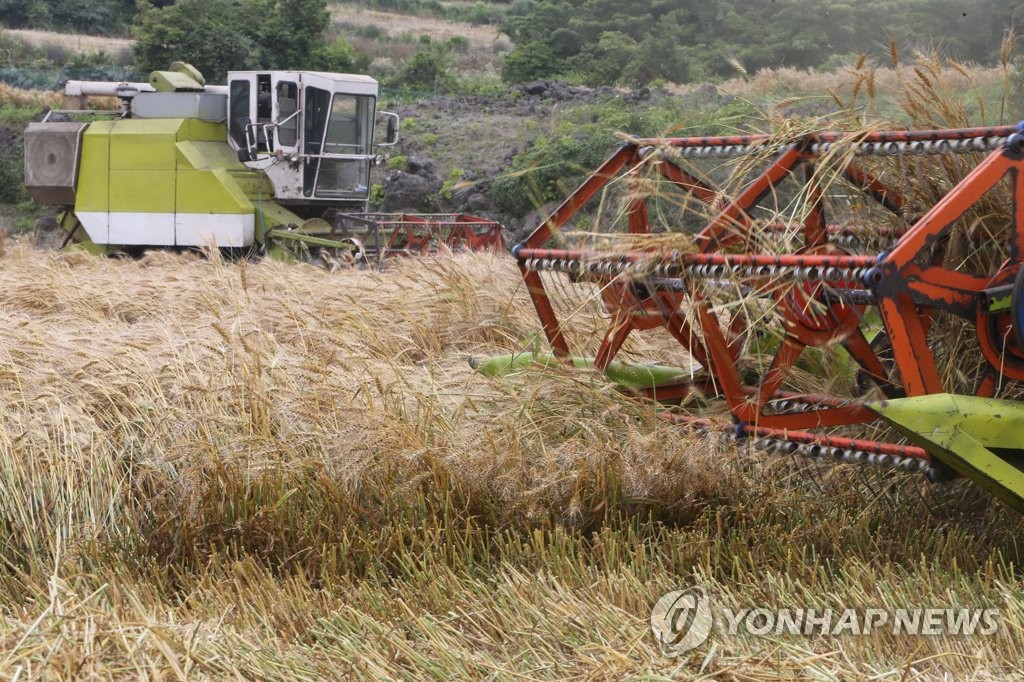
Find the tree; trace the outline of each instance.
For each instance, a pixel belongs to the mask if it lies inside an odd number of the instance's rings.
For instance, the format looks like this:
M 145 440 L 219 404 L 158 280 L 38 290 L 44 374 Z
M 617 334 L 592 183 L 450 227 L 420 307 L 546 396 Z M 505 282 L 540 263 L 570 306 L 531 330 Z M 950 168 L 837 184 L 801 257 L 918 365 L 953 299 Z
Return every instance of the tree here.
M 89 34 L 103 34 L 120 33 L 128 26 L 136 11 L 136 3 L 132 0 L 52 0 L 48 2 L 51 25 L 58 28 L 69 28 Z
M 513 5 L 499 29 L 516 43 L 506 60 L 502 75 L 507 82 L 519 82 L 539 77 L 575 75 L 592 85 L 626 82 L 643 84 L 659 78 L 679 80 L 679 76 L 706 72 L 706 63 L 718 58 L 715 54 L 686 52 L 686 63 L 680 48 L 708 40 L 707 31 L 715 3 L 709 1 L 710 9 L 692 0 L 529 0 L 524 4 Z
M 136 11 L 135 0 L 0 0 L 0 17 L 5 25 L 12 28 L 45 28 L 68 29 L 91 34 L 109 34 L 123 32 L 130 22 Z
M 600 34 L 596 43 L 589 43 L 579 54 L 575 61 L 587 85 L 596 86 L 615 83 L 624 79 L 625 67 L 633 60 L 638 48 L 636 41 L 628 35 L 620 31 L 605 31 Z
M 323 39 L 330 22 L 325 0 L 179 0 L 173 4 L 161 8 L 150 6 L 139 13 L 133 32 L 136 38 L 135 55 L 139 69 L 150 70 L 166 68 L 173 61 L 187 61 L 201 71 L 210 82 L 223 82 L 228 70 L 321 68 L 344 61 L 346 45 L 336 43 L 328 48 Z
M 251 0 L 256 7 L 256 16 L 261 17 L 254 26 L 256 37 L 264 53 L 265 68 L 292 69 L 311 66 L 316 54 L 325 48 L 325 35 L 331 23 L 325 0 Z
M 50 20 L 49 8 L 43 0 L 0 0 L 0 15 L 3 19 L 3 24 L 11 28 L 40 27 L 48 24 Z
M 141 12 L 134 29 L 136 44 L 134 50 L 137 66 L 143 70 L 165 69 L 174 61 L 187 61 L 197 68 L 211 82 L 223 82 L 228 70 L 261 69 L 263 58 L 262 49 L 256 41 L 252 27 L 258 19 L 253 12 L 255 5 L 247 0 L 179 0 L 175 4 L 162 8 L 152 7 Z
M 345 38 L 339 37 L 332 43 L 315 50 L 312 60 L 308 64 L 309 68 L 320 71 L 343 73 L 362 73 L 369 67 L 369 61 L 367 57 L 356 52 L 355 48 Z
M 555 76 L 563 72 L 566 66 L 565 61 L 557 57 L 552 46 L 539 40 L 519 45 L 505 55 L 502 65 L 502 79 L 509 83 L 522 83 L 545 77 Z

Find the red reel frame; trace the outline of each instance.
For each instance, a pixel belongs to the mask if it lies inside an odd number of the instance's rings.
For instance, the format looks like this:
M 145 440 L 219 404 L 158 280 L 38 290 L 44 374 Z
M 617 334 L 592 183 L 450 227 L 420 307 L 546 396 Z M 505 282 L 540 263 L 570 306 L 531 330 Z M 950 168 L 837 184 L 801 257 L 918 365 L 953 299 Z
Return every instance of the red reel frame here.
M 767 408 L 805 347 L 842 343 L 853 358 L 889 395 L 921 395 L 944 391 L 927 338 L 932 311 L 946 311 L 977 323 L 984 355 L 1006 379 L 1024 380 L 1021 345 L 1000 342 L 1012 328 L 1024 337 L 1024 302 L 1005 315 L 987 316 L 978 306 L 985 290 L 1002 284 L 1005 276 L 978 277 L 933 265 L 922 267 L 931 246 L 949 231 L 954 222 L 1002 178 L 1012 178 L 1016 210 L 1007 248 L 1015 264 L 1024 243 L 1024 178 L 1020 136 L 1013 127 L 874 133 L 857 137 L 861 151 L 907 149 L 943 152 L 955 145 L 960 152 L 996 148 L 935 206 L 903 231 L 890 252 L 872 256 L 851 256 L 827 244 L 831 233 L 818 200 L 802 226 L 804 248 L 790 257 L 752 252 L 751 210 L 781 182 L 802 170 L 804 183 L 811 183 L 817 155 L 847 135 L 830 132 L 807 137 L 782 150 L 774 162 L 730 201 L 714 205 L 718 192 L 663 157 L 651 159 L 655 149 L 667 149 L 683 155 L 705 149 L 750 148 L 768 141 L 764 136 L 635 140 L 623 145 L 514 251 L 553 352 L 565 358 L 570 351 L 538 271 L 570 263 L 570 271 L 590 273 L 605 285 L 605 304 L 613 317 L 595 361 L 600 368 L 612 360 L 630 332 L 662 325 L 708 372 L 707 384 L 728 403 L 735 423 L 770 429 L 807 429 L 873 422 L 876 414 L 857 404 L 814 401 L 814 396 L 795 396 L 812 407 L 796 414 L 778 414 Z M 653 168 L 678 188 L 719 209 L 716 215 L 696 236 L 699 253 L 659 255 L 639 250 L 633 254 L 608 254 L 544 248 L 549 239 L 612 179 L 624 174 L 631 181 L 629 232 L 650 233 L 645 197 L 640 194 L 639 169 Z M 777 312 L 786 322 L 786 334 L 759 386 L 745 385 L 740 379 L 734 340 L 723 333 L 717 317 L 689 276 L 719 267 L 744 269 L 744 283 L 755 289 L 773 284 L 758 276 L 760 267 L 783 269 L 800 281 L 775 299 Z M 904 197 L 850 160 L 840 172 L 881 206 L 897 214 L 904 213 Z M 890 341 L 899 382 L 888 370 L 866 339 L 861 320 L 866 306 L 877 308 Z M 628 286 L 630 262 L 674 278 L 675 290 L 646 285 L 642 292 Z M 682 384 L 672 390 L 660 386 L 658 395 L 680 395 L 694 387 Z M 1013 363 L 994 364 L 995 352 L 1004 357 L 1011 351 Z M 810 305 L 821 306 L 824 313 L 811 311 Z M 686 319 L 697 320 L 692 329 Z

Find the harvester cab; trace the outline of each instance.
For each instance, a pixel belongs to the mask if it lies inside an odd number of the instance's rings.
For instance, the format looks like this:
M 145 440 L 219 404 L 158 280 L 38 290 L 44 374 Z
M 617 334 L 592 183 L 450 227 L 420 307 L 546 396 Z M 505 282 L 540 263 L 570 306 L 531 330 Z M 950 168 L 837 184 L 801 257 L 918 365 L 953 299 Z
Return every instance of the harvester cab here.
M 377 82 L 368 76 L 305 72 L 230 72 L 228 78 L 228 143 L 237 153 L 239 160 L 251 167 L 264 170 L 275 186 L 275 198 L 283 203 L 307 203 L 326 202 L 332 205 L 349 204 L 364 211 L 369 195 L 371 163 L 380 158 L 374 153 L 376 147 L 392 146 L 397 142 L 398 116 L 389 112 L 380 112 L 388 121 L 386 139 L 374 146 L 375 111 L 378 89 Z
M 147 83 L 68 82 L 64 95 L 78 99 L 77 106 L 62 113 L 108 120 L 74 121 L 52 115 L 28 126 L 25 135 L 25 179 L 30 196 L 38 203 L 61 207 L 59 221 L 71 242 L 98 253 L 148 246 L 211 246 L 255 250 L 287 260 L 305 260 L 330 264 L 395 253 L 425 253 L 443 244 L 450 248 L 493 249 L 502 247 L 500 224 L 464 215 L 393 215 L 368 213 L 371 165 L 380 160 L 379 151 L 398 142 L 398 115 L 377 111 L 378 83 L 369 76 L 302 71 L 229 71 L 228 85 L 209 85 L 194 67 L 178 62 L 165 71 L 154 71 Z M 117 97 L 123 102 L 119 111 L 101 112 L 85 110 L 85 98 L 93 96 Z M 381 139 L 374 139 L 377 118 L 388 121 Z

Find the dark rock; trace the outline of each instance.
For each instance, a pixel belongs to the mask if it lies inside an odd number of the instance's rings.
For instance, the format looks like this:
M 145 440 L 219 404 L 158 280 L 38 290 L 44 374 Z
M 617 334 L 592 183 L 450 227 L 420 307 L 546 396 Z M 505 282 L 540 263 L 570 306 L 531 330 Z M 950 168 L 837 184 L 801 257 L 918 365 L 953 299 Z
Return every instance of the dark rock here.
M 593 99 L 595 91 L 583 86 L 571 86 L 555 81 L 547 79 L 541 79 L 519 86 L 519 91 L 528 98 L 534 98 L 561 101 L 571 100 L 586 101 Z M 615 89 L 607 88 L 612 91 Z
M 412 174 L 423 177 L 429 180 L 436 178 L 436 168 L 433 161 L 424 157 L 414 154 L 407 159 L 407 171 Z
M 51 215 L 47 215 L 39 218 L 36 222 L 34 237 L 33 237 L 35 245 L 40 248 L 51 249 L 58 249 L 62 247 L 67 235 L 61 228 L 55 216 Z
M 470 200 L 475 194 L 479 194 L 481 190 L 477 185 L 471 185 L 454 191 L 451 198 L 452 205 L 457 208 L 467 206 Z
M 51 114 L 51 108 L 46 107 L 31 119 L 35 122 L 40 122 L 50 114 L 48 120 L 50 122 L 71 122 L 72 118 L 68 114 L 57 112 Z
M 716 86 L 712 84 L 703 84 L 676 97 L 685 108 L 708 108 L 722 106 L 728 103 L 731 97 L 723 97 Z
M 629 99 L 634 102 L 638 102 L 649 101 L 651 98 L 651 92 L 650 88 L 646 87 L 642 87 L 632 93 L 631 94 Z
M 465 203 L 465 208 L 471 212 L 484 212 L 492 209 L 491 203 L 484 194 L 478 192 L 471 195 Z
M 522 89 L 525 94 L 529 95 L 542 97 L 546 95 L 548 91 L 552 86 L 552 82 L 545 79 L 532 82 L 524 85 Z
M 401 171 L 394 171 L 385 176 L 383 184 L 385 197 L 382 209 L 386 211 L 395 211 L 405 209 L 423 210 L 429 196 L 437 192 L 440 186 L 419 175 L 415 175 Z
M 5 154 L 18 151 L 20 146 L 18 138 L 12 131 L 5 127 L 0 126 L 0 154 Z
M 558 202 L 550 202 L 539 209 L 535 209 L 526 215 L 514 228 L 508 224 L 506 227 L 507 237 L 510 244 L 516 244 L 522 241 L 527 237 L 540 225 L 542 221 L 546 220 L 558 206 Z
M 59 230 L 60 227 L 55 215 L 47 215 L 37 219 L 36 226 L 37 231 L 52 231 Z

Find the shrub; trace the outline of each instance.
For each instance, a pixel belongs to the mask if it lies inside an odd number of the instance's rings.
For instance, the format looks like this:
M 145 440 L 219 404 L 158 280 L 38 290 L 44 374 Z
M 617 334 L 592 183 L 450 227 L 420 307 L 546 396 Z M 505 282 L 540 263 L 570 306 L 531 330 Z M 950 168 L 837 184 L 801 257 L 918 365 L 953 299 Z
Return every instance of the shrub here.
M 387 170 L 404 170 L 408 162 L 408 156 L 402 155 L 397 155 L 388 159 L 386 166 Z
M 596 44 L 587 45 L 581 52 L 576 61 L 587 85 L 596 86 L 615 83 L 624 77 L 624 65 L 629 64 L 633 59 L 638 47 L 636 41 L 626 34 L 619 31 L 608 31 L 601 33 Z
M 622 102 L 618 100 L 591 107 L 581 107 L 574 120 L 564 120 L 552 134 L 539 137 L 529 149 L 514 158 L 509 173 L 495 180 L 489 196 L 500 210 L 515 215 L 523 215 L 532 209 L 550 201 L 562 198 L 607 157 L 616 143 L 615 130 L 626 130 L 639 134 L 647 132 L 642 125 L 642 117 L 633 116 Z
M 15 204 L 27 200 L 27 195 L 24 185 L 23 151 L 20 146 L 0 152 L 0 203 L 9 204 Z
M 502 212 L 520 216 L 548 202 L 562 199 L 613 152 L 619 139 L 616 132 L 625 132 L 639 136 L 654 136 L 677 133 L 685 127 L 687 134 L 702 135 L 723 134 L 741 129 L 755 113 L 751 105 L 735 100 L 723 106 L 682 110 L 675 101 L 659 106 L 632 107 L 621 99 L 616 98 L 592 105 L 580 106 L 561 121 L 552 133 L 538 136 L 529 148 L 515 156 L 505 175 L 492 182 L 489 197 Z
M 382 206 L 386 198 L 386 192 L 382 184 L 378 183 L 371 184 L 369 199 L 369 203 L 376 208 Z
M 451 72 L 453 61 L 450 51 L 450 44 L 430 41 L 428 36 L 423 36 L 428 38 L 408 61 L 403 65 L 397 80 L 398 85 L 442 91 L 450 88 L 455 84 L 455 79 Z
M 369 40 L 382 41 L 388 38 L 388 32 L 383 28 L 375 24 L 370 24 L 364 26 L 346 27 L 346 31 L 350 31 L 355 35 Z
M 448 44 L 449 47 L 452 51 L 463 54 L 469 51 L 470 44 L 468 39 L 462 36 L 454 36 L 449 39 Z
M 451 200 L 458 184 L 463 178 L 465 174 L 464 170 L 460 168 L 455 168 L 450 171 L 443 184 L 439 192 L 440 196 L 445 199 Z
M 316 70 L 341 73 L 364 73 L 369 67 L 369 61 L 367 56 L 356 52 L 355 48 L 344 37 L 338 37 L 330 44 L 317 49 L 309 66 Z
M 496 25 L 501 23 L 504 18 L 504 11 L 499 7 L 479 1 L 467 10 L 458 10 L 458 14 L 450 17 L 451 19 L 463 21 L 476 25 Z
M 522 83 L 559 74 L 565 69 L 566 63 L 555 56 L 554 49 L 547 43 L 536 41 L 517 46 L 505 55 L 502 66 L 502 79 L 508 83 Z

